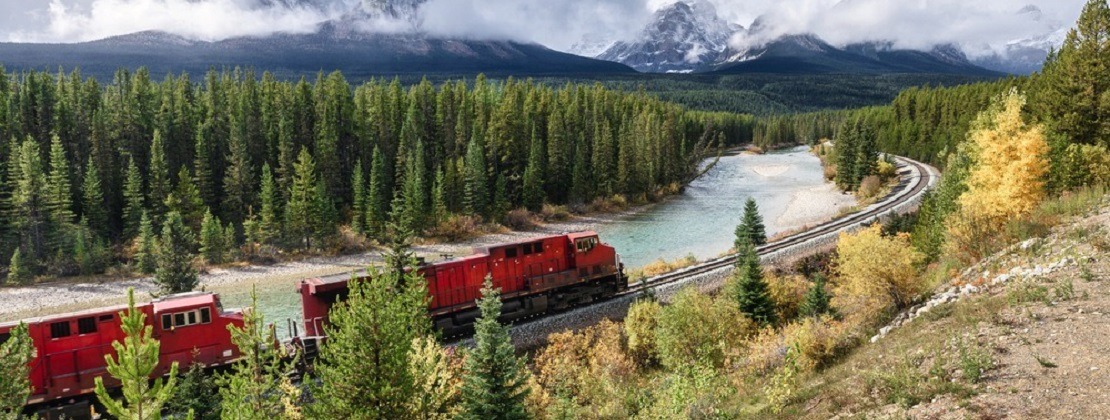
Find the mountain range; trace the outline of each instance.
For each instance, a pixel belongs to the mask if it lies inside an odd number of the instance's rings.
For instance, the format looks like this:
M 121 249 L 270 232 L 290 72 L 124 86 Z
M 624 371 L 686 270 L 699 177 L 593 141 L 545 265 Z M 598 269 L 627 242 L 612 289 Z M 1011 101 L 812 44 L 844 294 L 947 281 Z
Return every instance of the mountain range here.
M 1017 12 L 1044 27 L 1038 29 L 1050 32 L 1046 35 L 1011 42 L 1001 51 L 992 51 L 969 58 L 960 47 L 952 45 L 938 45 L 926 50 L 897 49 L 892 42 L 868 42 L 836 47 L 813 34 L 803 33 L 770 37 L 771 41 L 758 43 L 736 42 L 768 38 L 769 29 L 763 18 L 756 19 L 749 28 L 727 22 L 720 17 L 712 4 L 705 0 L 683 0 L 671 4 L 656 11 L 649 22 L 634 39 L 612 42 L 599 53 L 590 54 L 596 58 L 623 63 L 643 72 L 686 73 L 843 73 L 847 74 L 916 73 L 973 75 L 996 75 L 1000 73 L 1028 74 L 1038 70 L 1051 48 L 1058 48 L 1067 29 L 1061 25 L 1047 21 L 1037 7 L 1029 6 Z M 578 44 L 592 47 L 603 44 L 600 39 Z M 588 53 L 587 48 L 578 48 L 577 53 Z M 755 44 L 742 48 L 735 47 L 743 44 Z
M 924 51 L 899 49 L 888 41 L 835 46 L 810 33 L 790 34 L 740 49 L 737 39 L 756 38 L 767 30 L 761 17 L 748 28 L 724 20 L 707 0 L 682 0 L 660 8 L 632 40 L 605 40 L 605 34 L 595 34 L 571 48 L 570 53 L 557 51 L 535 43 L 436 36 L 422 30 L 421 6 L 428 0 L 252 0 L 260 7 L 309 8 L 329 12 L 333 18 L 319 24 L 312 33 L 279 33 L 266 36 L 247 36 L 205 42 L 159 31 L 146 31 L 82 43 L 60 44 L 0 43 L 0 63 L 11 69 L 50 69 L 79 67 L 87 74 L 109 77 L 117 68 L 145 66 L 156 74 L 171 72 L 203 73 L 210 68 L 242 66 L 263 69 L 290 76 L 337 70 L 356 77 L 390 74 L 473 73 L 540 75 L 663 73 L 886 74 L 893 73 L 998 76 L 999 72 L 1028 73 L 1038 69 L 1048 50 L 1060 44 L 1064 28 L 1046 35 L 1012 42 L 1002 51 L 969 59 L 959 47 L 943 44 Z M 1049 29 L 1063 26 L 1045 20 L 1037 8 L 1026 8 L 1020 11 Z

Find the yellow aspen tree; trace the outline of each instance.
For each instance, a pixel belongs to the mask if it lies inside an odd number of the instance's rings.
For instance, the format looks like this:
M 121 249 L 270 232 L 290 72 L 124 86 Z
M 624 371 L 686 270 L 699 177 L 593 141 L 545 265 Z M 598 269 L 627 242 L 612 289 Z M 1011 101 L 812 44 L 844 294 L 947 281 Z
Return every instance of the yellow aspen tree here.
M 1022 109 L 1026 102 L 1025 97 L 1014 89 L 998 99 L 992 108 L 980 115 L 968 136 L 977 151 L 976 165 L 972 168 L 967 183 L 969 188 L 959 199 L 963 215 L 976 219 L 986 219 L 996 224 L 1030 212 L 1044 199 L 1044 178 L 1050 166 L 1046 156 L 1049 150 L 1041 125 L 1028 126 L 1021 117 Z

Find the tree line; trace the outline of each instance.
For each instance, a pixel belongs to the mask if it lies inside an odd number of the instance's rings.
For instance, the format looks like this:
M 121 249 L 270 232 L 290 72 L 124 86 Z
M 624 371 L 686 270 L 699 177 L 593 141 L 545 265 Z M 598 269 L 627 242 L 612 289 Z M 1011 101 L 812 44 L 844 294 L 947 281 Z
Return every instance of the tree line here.
M 197 84 L 187 75 L 169 75 L 159 84 L 144 70 L 120 70 L 109 84 L 83 78 L 79 72 L 4 74 L 0 79 L 0 140 L 0 164 L 1 258 L 18 259 L 21 277 L 49 271 L 55 274 L 96 273 L 115 258 L 141 257 L 148 238 L 176 213 L 197 237 L 197 249 L 216 262 L 241 249 L 251 253 L 259 247 L 319 249 L 328 247 L 342 224 L 372 239 L 383 239 L 388 222 L 403 219 L 406 228 L 421 233 L 464 216 L 498 224 L 517 207 L 539 212 L 544 204 L 574 205 L 619 195 L 635 200 L 688 180 L 700 160 L 720 146 L 752 141 L 752 116 L 691 111 L 644 94 L 609 90 L 600 85 L 568 84 L 557 88 L 513 79 L 493 83 L 480 76 L 474 80 L 403 86 L 399 81 L 375 80 L 353 87 L 340 73 L 318 74 L 316 80 L 280 81 L 268 72 L 259 77 L 251 71 L 211 71 Z

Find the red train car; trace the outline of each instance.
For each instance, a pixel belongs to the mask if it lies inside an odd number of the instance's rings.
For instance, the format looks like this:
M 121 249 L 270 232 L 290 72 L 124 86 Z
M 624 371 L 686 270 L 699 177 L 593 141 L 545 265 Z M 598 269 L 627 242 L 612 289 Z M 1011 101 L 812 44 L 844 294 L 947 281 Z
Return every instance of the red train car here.
M 126 305 L 91 310 L 24 320 L 36 352 L 30 367 L 30 380 L 33 390 L 27 405 L 50 403 L 90 394 L 95 390 L 95 377 L 104 376 L 107 386 L 119 385 L 106 376 L 105 355 L 116 355 L 111 343 L 124 338 L 118 313 L 127 309 Z M 152 326 L 152 337 L 160 341 L 160 361 L 156 375 L 165 375 L 173 361 L 183 369 L 196 362 L 209 366 L 226 364 L 239 358 L 238 349 L 231 343 L 228 325 L 243 326 L 242 312 L 223 310 L 217 294 L 195 292 L 175 295 L 136 305 L 136 309 L 146 314 L 147 324 Z M 18 322 L 0 323 L 0 342 L 6 341 Z
M 558 310 L 611 296 L 627 287 L 619 257 L 614 248 L 601 242 L 596 232 L 582 232 L 571 234 L 551 236 L 475 250 L 474 255 L 419 266 L 417 270 L 428 280 L 429 312 L 436 326 L 448 336 L 469 332 L 479 314 L 475 301 L 479 296 L 485 276 L 490 276 L 495 287 L 500 288 L 504 302 L 502 320 L 509 321 L 552 310 Z M 302 280 L 299 289 L 302 299 L 306 337 L 322 337 L 329 310 L 333 304 L 346 296 L 351 273 L 328 277 Z

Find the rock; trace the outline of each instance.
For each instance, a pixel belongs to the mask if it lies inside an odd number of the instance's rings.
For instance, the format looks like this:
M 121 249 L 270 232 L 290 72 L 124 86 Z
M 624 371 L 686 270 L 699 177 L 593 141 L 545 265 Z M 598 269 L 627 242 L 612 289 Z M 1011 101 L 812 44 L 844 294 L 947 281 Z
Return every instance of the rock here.
M 1033 238 L 1025 241 L 1021 243 L 1020 247 L 1022 250 L 1026 250 L 1031 247 L 1036 243 L 1037 239 Z
M 871 343 L 875 343 L 880 339 L 880 335 L 876 335 L 872 337 L 871 336 L 870 341 Z
M 893 327 L 888 325 L 883 327 L 879 330 L 879 336 L 884 336 L 888 334 L 893 328 Z

